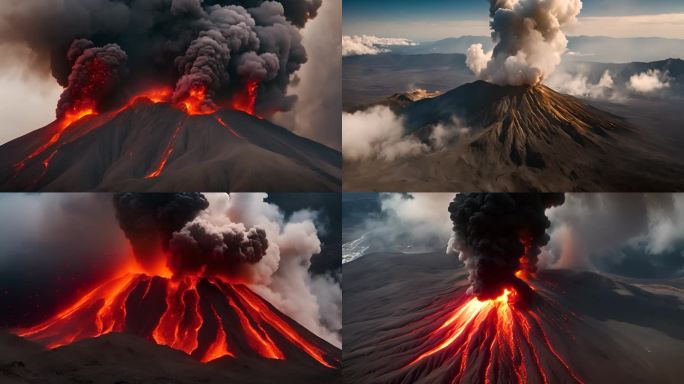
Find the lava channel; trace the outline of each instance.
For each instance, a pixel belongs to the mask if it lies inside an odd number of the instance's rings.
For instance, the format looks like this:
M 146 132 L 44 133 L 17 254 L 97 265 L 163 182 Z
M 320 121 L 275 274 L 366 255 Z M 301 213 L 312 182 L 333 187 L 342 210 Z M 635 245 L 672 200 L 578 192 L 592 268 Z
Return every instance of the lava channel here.
M 517 294 L 514 289 L 506 289 L 502 295 L 492 300 L 481 301 L 476 298 L 471 298 L 450 307 L 448 311 L 429 321 L 434 327 L 423 330 L 417 354 L 404 364 L 405 377 L 419 377 L 426 369 L 431 370 L 435 367 L 446 367 L 447 377 L 445 382 L 458 383 L 546 383 L 563 382 L 584 383 L 554 345 L 546 329 L 568 328 L 563 325 L 569 317 L 559 312 L 561 307 L 552 305 L 539 295 L 535 294 L 536 306 L 524 308 L 516 302 Z M 414 335 L 420 331 L 413 330 L 410 334 Z
M 184 352 L 202 362 L 209 362 L 221 358 L 237 359 L 242 356 L 258 356 L 268 359 L 284 360 L 294 353 L 304 354 L 325 367 L 334 368 L 340 364 L 330 351 L 326 350 L 317 337 L 297 329 L 292 320 L 287 318 L 244 285 L 229 283 L 221 280 L 187 276 L 180 278 L 170 278 L 134 273 L 128 273 L 96 288 L 56 315 L 36 326 L 16 330 L 16 334 L 42 344 L 51 350 L 83 339 L 96 337 L 115 332 L 123 332 L 141 336 L 160 345 L 164 345 Z

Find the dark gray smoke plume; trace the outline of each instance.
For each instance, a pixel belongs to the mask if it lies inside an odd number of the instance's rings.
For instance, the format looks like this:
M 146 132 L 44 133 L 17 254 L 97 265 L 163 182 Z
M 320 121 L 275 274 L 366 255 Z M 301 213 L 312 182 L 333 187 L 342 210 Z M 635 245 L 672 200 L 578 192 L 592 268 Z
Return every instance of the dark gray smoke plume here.
M 214 228 L 208 223 L 198 221 L 189 224 L 180 231 L 174 233 L 170 243 L 170 250 L 169 267 L 177 276 L 186 273 L 209 276 L 216 275 L 230 277 L 238 274 L 240 265 L 247 263 L 254 264 L 260 261 L 266 253 L 269 244 L 264 230 L 259 228 L 245 229 L 241 224 L 234 224 L 220 228 Z
M 112 95 L 98 94 L 93 96 L 107 98 L 106 103 L 96 100 L 100 109 L 123 103 L 136 93 L 153 86 L 168 86 L 175 89 L 174 98 L 180 101 L 195 88 L 203 88 L 206 92 L 205 104 L 229 104 L 232 99 L 244 94 L 248 81 L 257 82 L 256 113 L 266 115 L 290 108 L 294 102 L 292 97 L 285 96 L 291 76 L 307 59 L 299 31 L 317 12 L 322 0 L 284 0 L 276 1 L 254 0 L 26 0 L 3 5 L 0 15 L 0 43 L 23 44 L 28 46 L 51 67 L 52 73 L 60 84 L 71 87 L 73 72 L 84 69 L 75 66 L 79 61 L 75 54 L 85 55 L 93 47 L 79 39 L 86 39 L 111 55 L 115 43 L 127 57 L 126 71 L 119 70 L 120 61 L 110 72 L 120 78 L 105 81 L 106 85 L 118 85 Z M 62 99 L 71 99 L 80 93 L 72 91 Z M 67 107 L 74 102 L 64 102 L 62 107 Z
M 470 293 L 483 300 L 496 298 L 502 294 L 504 289 L 519 286 L 522 282 L 514 275 L 519 270 L 534 271 L 542 246 L 546 245 L 550 238 L 546 231 L 550 227 L 550 222 L 545 213 L 546 209 L 563 204 L 565 199 L 564 194 L 498 194 L 474 193 L 457 195 L 449 207 L 454 232 L 451 247 L 459 253 L 459 257 L 469 271 Z
M 114 205 L 120 226 L 131 243 L 137 259 L 143 267 L 155 267 L 162 257 L 161 252 L 168 249 L 173 233 L 180 230 L 210 205 L 207 200 L 201 193 L 123 193 L 114 195 Z
M 78 39 L 73 42 L 68 50 L 67 57 L 72 65 L 72 69 L 68 79 L 67 86 L 61 96 L 57 107 L 56 114 L 59 119 L 70 111 L 86 108 L 95 108 L 114 93 L 118 85 L 124 78 L 127 72 L 126 65 L 127 55 L 117 44 L 108 44 L 103 47 L 94 47 L 91 41 L 83 39 Z

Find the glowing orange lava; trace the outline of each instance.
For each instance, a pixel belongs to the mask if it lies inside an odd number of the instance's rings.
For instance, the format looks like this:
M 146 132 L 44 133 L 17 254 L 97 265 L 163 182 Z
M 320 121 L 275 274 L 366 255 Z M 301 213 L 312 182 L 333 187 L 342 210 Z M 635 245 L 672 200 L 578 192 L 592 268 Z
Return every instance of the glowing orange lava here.
M 57 143 L 67 129 L 74 123 L 87 116 L 93 115 L 97 114 L 95 110 L 94 102 L 84 102 L 80 108 L 66 112 L 65 114 L 54 127 L 56 130 L 51 136 L 49 140 L 37 148 L 21 161 L 15 165 L 16 170 L 20 170 L 23 169 L 27 161 L 31 160 L 40 155 L 56 143 Z M 43 162 L 46 169 L 49 165 L 51 157 Z
M 250 115 L 255 115 L 254 110 L 255 109 L 257 93 L 259 84 L 255 81 L 248 81 L 245 87 L 245 91 L 233 97 L 232 104 L 232 109 L 246 113 Z
M 18 335 L 41 343 L 52 349 L 84 339 L 96 337 L 114 332 L 127 332 L 139 334 L 160 345 L 164 345 L 184 352 L 202 362 L 208 362 L 221 358 L 237 358 L 243 354 L 255 353 L 265 358 L 283 360 L 287 358 L 285 346 L 278 344 L 287 341 L 325 367 L 334 368 L 335 361 L 316 345 L 305 338 L 261 298 L 244 285 L 228 283 L 218 279 L 205 279 L 194 276 L 175 278 L 153 277 L 137 273 L 127 273 L 96 288 L 81 298 L 72 305 L 46 321 L 33 327 L 16 330 Z
M 190 91 L 187 97 L 178 104 L 188 115 L 205 115 L 214 113 L 219 109 L 206 102 L 206 88 L 203 86 L 194 86 Z
M 217 122 L 221 125 L 229 130 L 232 134 L 238 138 L 243 139 L 245 139 L 244 138 L 223 121 L 223 119 L 219 117 L 216 117 Z
M 170 156 L 173 152 L 174 145 L 178 135 L 180 132 L 181 124 L 178 124 L 162 155 L 162 157 L 158 166 L 156 169 L 144 177 L 147 179 L 159 177 L 163 171 L 167 163 Z
M 532 310 L 519 308 L 516 304 L 517 294 L 515 290 L 506 289 L 502 295 L 493 300 L 481 301 L 476 298 L 472 298 L 453 310 L 439 326 L 428 334 L 422 344 L 422 352 L 404 367 L 411 370 L 420 364 L 427 364 L 431 367 L 446 359 L 453 361 L 458 366 L 449 382 L 517 383 L 539 382 L 548 383 L 559 376 L 559 372 L 565 376 L 567 382 L 583 383 L 582 381 L 555 349 L 544 328 L 542 318 Z

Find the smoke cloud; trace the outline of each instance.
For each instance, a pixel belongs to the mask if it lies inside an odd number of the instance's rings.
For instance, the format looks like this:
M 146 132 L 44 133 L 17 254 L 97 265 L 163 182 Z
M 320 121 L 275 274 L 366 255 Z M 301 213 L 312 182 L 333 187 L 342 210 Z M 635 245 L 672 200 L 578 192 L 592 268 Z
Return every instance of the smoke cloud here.
M 405 129 L 403 117 L 397 116 L 388 106 L 376 106 L 369 109 L 350 113 L 342 113 L 342 150 L 345 161 L 355 161 L 373 159 L 388 161 L 414 156 L 442 149 L 459 137 L 470 132 L 455 116 L 449 124 L 439 124 L 430 128 L 430 134 L 426 140 L 421 140 L 418 136 L 407 134 Z
M 540 265 L 547 268 L 569 268 L 581 270 L 601 270 L 623 275 L 639 277 L 654 277 L 671 276 L 683 270 L 684 260 L 681 251 L 684 238 L 684 196 L 680 194 L 569 194 L 566 203 L 562 206 L 550 209 L 548 215 L 552 223 L 551 241 L 540 258 Z
M 646 72 L 637 74 L 630 77 L 628 84 L 628 88 L 638 93 L 652 93 L 670 87 L 670 79 L 667 73 L 664 73 L 659 70 L 653 70 L 653 69 Z
M 561 57 L 567 49 L 568 41 L 562 30 L 563 27 L 575 22 L 583 3 L 579 0 L 490 0 L 490 24 L 493 40 L 496 44 L 493 50 L 485 53 L 481 44 L 472 45 L 467 52 L 467 64 L 473 73 L 481 79 L 503 86 L 537 85 L 550 75 L 561 62 Z
M 605 70 L 598 81 L 593 84 L 585 73 L 578 73 L 573 75 L 565 72 L 556 72 L 549 77 L 546 84 L 555 89 L 561 92 L 575 96 L 596 99 L 618 99 L 623 98 L 617 88 L 614 79 L 609 70 Z
M 413 46 L 417 44 L 409 39 L 401 38 L 386 38 L 368 35 L 356 35 L 352 36 L 342 36 L 342 56 L 375 55 L 392 51 L 388 47 L 397 46 Z
M 453 225 L 454 234 L 450 242 L 450 249 L 458 254 L 468 270 L 470 286 L 468 292 L 482 299 L 492 299 L 501 295 L 505 288 L 521 286 L 521 282 L 515 275 L 519 270 L 532 272 L 536 270 L 538 256 L 541 252 L 541 248 L 551 239 L 546 232 L 551 223 L 545 214 L 545 209 L 564 204 L 564 194 L 496 194 L 474 193 L 457 195 L 448 208 Z
M 114 195 L 113 201 L 119 225 L 129 240 L 139 264 L 144 268 L 153 270 L 162 266 L 166 263 L 166 258 L 163 252 L 169 249 L 169 243 L 175 232 L 180 230 L 203 210 L 207 208 L 209 203 L 201 193 L 179 193 L 175 194 L 157 193 L 124 193 Z
M 205 92 L 204 102 L 208 108 L 228 102 L 243 95 L 249 81 L 257 82 L 256 113 L 266 116 L 292 107 L 296 98 L 286 95 L 290 77 L 308 60 L 299 31 L 317 13 L 322 0 L 292 0 L 274 1 L 252 0 L 230 1 L 228 6 L 219 1 L 171 0 L 88 0 L 63 2 L 58 0 L 28 0 L 6 5 L 0 11 L 0 43 L 27 45 L 50 70 L 58 83 L 67 87 L 59 111 L 77 104 L 73 98 L 93 96 L 97 109 L 105 109 L 117 102 L 121 103 L 144 88 L 155 86 L 169 86 L 174 88 L 174 102 L 183 99 L 199 89 Z M 103 71 L 111 75 L 92 86 L 93 91 L 83 90 L 83 79 Z M 82 39 L 90 40 L 94 46 L 83 50 Z M 86 55 L 82 60 L 78 54 Z

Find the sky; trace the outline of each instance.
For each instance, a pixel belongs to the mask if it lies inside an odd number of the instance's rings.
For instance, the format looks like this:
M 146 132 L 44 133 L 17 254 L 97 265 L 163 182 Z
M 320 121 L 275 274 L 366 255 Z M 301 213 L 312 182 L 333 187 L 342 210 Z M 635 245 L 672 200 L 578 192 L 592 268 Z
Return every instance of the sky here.
M 389 0 L 345 0 L 343 12 L 343 35 L 367 34 L 384 37 L 400 37 L 412 39 L 416 41 L 427 41 L 464 35 L 489 35 L 488 20 L 488 2 L 484 0 L 432 0 L 428 1 L 412 0 L 393 1 Z M 584 0 L 578 24 L 573 29 L 568 31 L 568 35 L 597 35 L 617 37 L 655 37 L 684 38 L 684 0 Z

